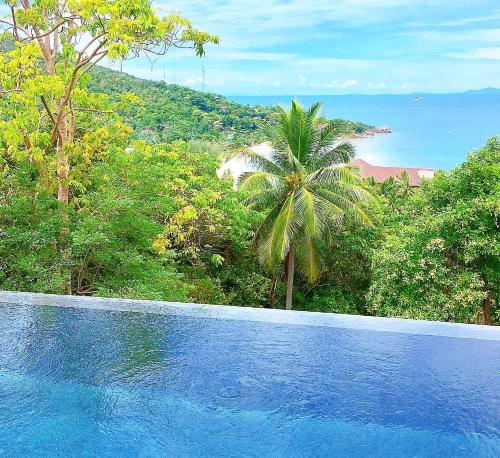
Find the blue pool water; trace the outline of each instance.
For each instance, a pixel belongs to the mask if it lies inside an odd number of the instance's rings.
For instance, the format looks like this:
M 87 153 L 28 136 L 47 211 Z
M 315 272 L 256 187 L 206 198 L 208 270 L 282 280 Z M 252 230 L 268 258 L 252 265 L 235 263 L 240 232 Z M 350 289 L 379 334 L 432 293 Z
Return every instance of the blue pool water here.
M 150 314 L 92 309 L 0 304 L 0 456 L 58 456 L 203 457 L 207 456 L 278 457 L 500 457 L 499 415 L 500 339 L 465 338 L 338 327 L 329 325 L 293 324 L 289 322 L 235 319 L 234 312 L 214 318 L 202 311 L 187 314 L 177 313 Z

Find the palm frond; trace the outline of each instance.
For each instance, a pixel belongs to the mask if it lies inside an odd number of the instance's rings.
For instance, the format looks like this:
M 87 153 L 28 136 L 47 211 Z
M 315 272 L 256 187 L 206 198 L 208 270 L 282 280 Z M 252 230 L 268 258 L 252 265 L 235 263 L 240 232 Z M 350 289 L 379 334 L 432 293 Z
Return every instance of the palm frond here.
M 258 211 L 262 211 L 273 207 L 276 203 L 283 199 L 284 195 L 284 188 L 275 187 L 257 192 L 252 194 L 243 200 L 243 204 L 253 209 Z
M 287 161 L 290 171 L 296 172 L 302 175 L 304 175 L 306 171 L 304 166 L 300 161 L 293 153 L 290 147 L 287 150 Z
M 317 158 L 314 164 L 315 168 L 322 168 L 331 166 L 337 164 L 347 164 L 354 158 L 355 154 L 355 149 L 351 142 L 344 142 L 337 145 L 331 145 L 331 144 L 324 148 L 317 154 Z
M 285 144 L 282 149 L 274 149 L 271 156 L 271 160 L 276 164 L 282 169 L 284 173 L 289 174 L 298 168 L 294 166 L 294 162 L 290 162 L 289 151 L 289 147 Z
M 257 229 L 254 236 L 254 243 L 257 245 L 263 242 L 269 235 L 271 231 L 274 224 L 275 220 L 280 213 L 284 203 L 284 201 L 277 201 L 271 209 L 265 218 L 261 223 Z
M 311 237 L 321 235 L 324 230 L 326 222 L 321 217 L 321 215 L 318 211 L 318 204 L 317 199 L 313 192 L 302 186 L 296 192 L 295 206 L 297 214 L 300 218 L 303 229 L 307 235 Z
M 322 104 L 316 103 L 306 112 L 300 103 L 294 99 L 290 111 L 280 111 L 279 118 L 280 132 L 276 144 L 277 148 L 283 151 L 287 146 L 292 153 L 301 163 L 305 163 L 308 159 L 310 151 L 310 147 L 314 139 L 315 133 L 315 126 L 320 108 Z
M 305 118 L 305 114 L 302 106 L 299 104 L 297 100 L 293 100 L 291 109 L 288 114 L 289 118 L 289 123 L 291 128 L 288 135 L 287 139 L 287 143 L 289 147 L 289 150 L 295 157 L 299 162 L 303 159 L 301 157 L 302 140 Z
M 246 172 L 241 175 L 238 179 L 238 189 L 245 192 L 259 192 L 279 187 L 283 185 L 284 181 L 283 177 L 267 172 Z
M 306 112 L 300 104 L 297 105 L 300 108 L 298 120 L 299 124 L 297 132 L 298 136 L 297 154 L 296 155 L 299 160 L 303 165 L 310 161 L 311 147 L 314 143 L 317 136 L 317 131 L 318 119 L 321 109 L 321 103 L 316 101 Z
M 246 148 L 235 152 L 228 156 L 229 159 L 238 157 L 244 159 L 252 166 L 258 170 L 275 174 L 279 175 L 283 173 L 282 168 L 271 160 L 267 158 L 261 154 L 249 148 Z
M 259 248 L 259 257 L 262 262 L 266 263 L 273 269 L 279 262 L 283 261 L 288 251 L 290 244 L 299 228 L 299 221 L 297 220 L 294 208 L 294 194 L 290 194 L 284 203 L 279 214 L 275 219 L 268 236 L 261 244 Z
M 366 210 L 360 205 L 359 200 L 350 199 L 341 193 L 337 193 L 330 190 L 321 189 L 316 192 L 323 199 L 338 208 L 342 210 L 345 216 L 354 221 L 360 223 L 367 225 L 372 225 L 371 219 Z
M 368 189 L 366 184 L 363 180 L 359 179 L 353 182 L 351 179 L 346 180 L 338 179 L 325 180 L 327 181 L 317 182 L 318 181 L 309 184 L 309 188 L 312 192 L 316 192 L 319 189 L 324 189 L 343 196 L 353 201 L 362 202 L 377 207 L 379 204 L 378 198 Z
M 297 268 L 304 278 L 306 278 L 309 283 L 314 283 L 320 276 L 322 269 L 321 259 L 318 253 L 318 249 L 313 238 L 305 233 L 301 233 L 298 237 L 296 245 L 296 250 Z
M 339 228 L 344 218 L 345 214 L 344 208 L 325 198 L 318 193 L 316 194 L 317 202 L 318 213 L 321 214 L 321 218 L 325 221 L 327 229 L 330 230 Z
M 340 194 L 349 199 L 355 202 L 359 202 L 375 207 L 379 207 L 379 202 L 376 196 L 363 186 L 363 183 L 355 184 L 346 184 L 342 182 L 339 182 L 336 191 Z
M 283 145 L 287 145 L 287 141 L 291 134 L 291 128 L 289 114 L 287 110 L 281 106 L 277 106 L 278 123 L 274 129 L 275 136 L 271 138 L 278 148 Z
M 331 122 L 326 122 L 317 125 L 315 129 L 315 139 L 311 146 L 311 151 L 310 156 L 311 162 L 316 161 L 319 156 L 324 150 L 329 148 L 335 140 L 338 134 L 338 126 Z
M 306 116 L 310 119 L 317 119 L 321 113 L 322 103 L 318 101 L 318 102 L 313 103 L 308 110 L 307 109 Z
M 348 183 L 357 184 L 360 180 L 356 167 L 345 165 L 332 165 L 330 166 L 320 168 L 310 173 L 305 180 L 307 184 L 327 185 L 341 181 L 347 184 Z

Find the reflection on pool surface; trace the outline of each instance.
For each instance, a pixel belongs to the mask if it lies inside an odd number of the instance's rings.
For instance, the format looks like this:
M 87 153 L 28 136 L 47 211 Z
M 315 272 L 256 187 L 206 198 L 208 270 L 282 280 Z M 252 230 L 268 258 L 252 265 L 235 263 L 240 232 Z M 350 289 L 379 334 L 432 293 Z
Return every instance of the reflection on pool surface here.
M 155 314 L 41 306 L 0 304 L 0 456 L 247 456 L 300 457 L 337 456 L 500 457 L 499 417 L 500 341 L 309 325 L 213 318 L 201 314 Z

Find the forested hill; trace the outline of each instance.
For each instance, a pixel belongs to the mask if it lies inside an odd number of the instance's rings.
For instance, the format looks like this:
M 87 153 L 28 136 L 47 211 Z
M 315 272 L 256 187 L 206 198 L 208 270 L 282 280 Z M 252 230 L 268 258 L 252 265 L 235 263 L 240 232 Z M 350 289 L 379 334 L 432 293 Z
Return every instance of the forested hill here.
M 92 79 L 89 84 L 90 91 L 106 93 L 117 102 L 121 94 L 130 92 L 138 96 L 143 102 L 142 106 L 132 106 L 119 113 L 134 130 L 136 137 L 154 141 L 169 142 L 180 139 L 185 140 L 195 139 L 218 140 L 228 140 L 236 144 L 253 144 L 264 140 L 258 128 L 259 122 L 273 120 L 273 108 L 265 106 L 252 106 L 235 103 L 220 95 L 193 90 L 182 86 L 138 78 L 128 74 L 97 66 L 92 72 Z M 336 120 L 342 133 L 361 132 L 370 126 L 360 123 Z

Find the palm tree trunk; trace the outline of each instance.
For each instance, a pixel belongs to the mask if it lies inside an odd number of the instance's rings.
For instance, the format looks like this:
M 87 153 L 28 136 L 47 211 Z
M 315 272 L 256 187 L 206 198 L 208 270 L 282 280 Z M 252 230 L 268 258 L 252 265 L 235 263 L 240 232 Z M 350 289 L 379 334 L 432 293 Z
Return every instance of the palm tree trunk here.
M 287 283 L 286 294 L 286 310 L 292 310 L 293 287 L 295 266 L 295 245 L 293 241 L 290 244 L 289 251 L 286 258 Z

